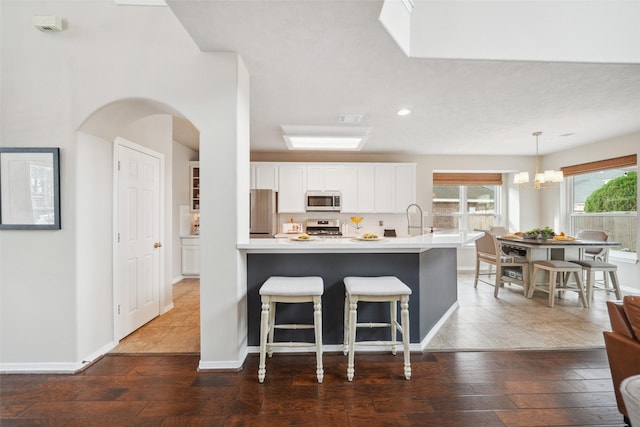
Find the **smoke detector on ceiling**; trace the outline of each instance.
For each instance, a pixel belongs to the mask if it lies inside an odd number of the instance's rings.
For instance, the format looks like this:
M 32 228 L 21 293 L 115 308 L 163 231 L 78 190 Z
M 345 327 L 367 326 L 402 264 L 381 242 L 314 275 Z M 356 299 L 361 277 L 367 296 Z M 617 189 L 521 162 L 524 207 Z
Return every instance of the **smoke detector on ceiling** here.
M 346 113 L 340 115 L 338 121 L 343 124 L 356 124 L 360 123 L 364 115 L 365 114 L 359 113 Z
M 62 31 L 62 18 L 56 16 L 42 15 L 33 15 L 32 21 L 34 26 L 41 31 Z

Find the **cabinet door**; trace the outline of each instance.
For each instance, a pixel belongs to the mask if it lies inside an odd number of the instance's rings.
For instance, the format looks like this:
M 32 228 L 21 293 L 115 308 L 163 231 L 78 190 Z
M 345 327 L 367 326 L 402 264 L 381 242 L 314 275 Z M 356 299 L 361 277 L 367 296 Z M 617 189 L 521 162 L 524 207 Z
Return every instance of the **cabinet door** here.
M 319 164 L 317 165 L 307 165 L 307 191 L 334 191 L 339 190 L 340 186 L 339 173 L 340 165 L 327 165 Z
M 324 190 L 323 175 L 323 167 L 320 165 L 306 165 L 307 182 L 306 191 L 320 191 Z
M 342 195 L 342 212 L 353 213 L 358 212 L 358 170 L 356 166 L 343 166 L 339 168 L 337 172 L 339 183 L 338 189 Z
M 306 176 L 306 167 L 303 165 L 280 165 L 278 169 L 279 178 L 278 189 L 278 213 L 303 213 L 307 210 L 305 208 Z
M 252 181 L 255 189 L 270 189 L 278 192 L 278 166 L 275 164 L 266 163 L 264 164 L 258 163 L 253 165 L 252 166 L 252 171 L 254 174 Z
M 182 246 L 182 275 L 200 275 L 200 246 Z
M 395 166 L 395 212 L 404 213 L 409 205 L 416 202 L 415 164 L 407 164 L 405 165 L 399 165 Z
M 340 180 L 339 176 L 340 172 L 340 166 L 336 165 L 328 165 L 323 167 L 323 190 L 328 191 L 333 191 L 340 190 Z
M 357 165 L 357 212 L 362 213 L 370 213 L 375 212 L 375 170 L 373 165 Z
M 382 213 L 389 213 L 395 211 L 395 166 L 391 165 L 375 165 L 375 180 L 374 189 L 375 193 L 374 197 L 375 203 L 375 212 Z

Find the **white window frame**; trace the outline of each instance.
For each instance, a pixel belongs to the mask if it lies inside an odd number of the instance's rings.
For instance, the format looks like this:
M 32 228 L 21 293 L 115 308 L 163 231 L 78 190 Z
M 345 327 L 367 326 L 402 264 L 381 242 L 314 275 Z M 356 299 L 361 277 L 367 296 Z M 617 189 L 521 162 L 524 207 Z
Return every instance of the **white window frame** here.
M 593 216 L 603 216 L 603 213 L 578 213 L 574 212 L 574 176 L 570 176 L 566 178 L 566 203 L 569 219 L 569 229 L 575 232 L 576 220 L 577 217 Z M 609 250 L 609 258 L 622 262 L 636 264 L 640 258 L 638 256 L 639 251 L 633 252 L 622 251 L 614 248 Z M 637 210 L 635 213 L 631 212 L 627 213 L 616 213 L 605 215 L 611 217 L 617 217 L 638 216 Z
M 496 189 L 494 203 L 495 205 L 494 214 L 474 214 L 468 212 L 468 206 L 467 187 L 474 186 L 481 186 L 484 184 L 469 184 L 467 185 L 458 185 L 459 190 L 459 212 L 448 214 L 433 214 L 433 217 L 458 217 L 458 230 L 469 230 L 469 218 L 473 216 L 493 216 L 494 220 L 494 226 L 497 226 L 501 224 L 502 214 L 502 185 L 492 184 Z M 438 199 L 432 199 L 432 204 Z M 439 187 L 442 185 L 434 185 L 434 187 Z

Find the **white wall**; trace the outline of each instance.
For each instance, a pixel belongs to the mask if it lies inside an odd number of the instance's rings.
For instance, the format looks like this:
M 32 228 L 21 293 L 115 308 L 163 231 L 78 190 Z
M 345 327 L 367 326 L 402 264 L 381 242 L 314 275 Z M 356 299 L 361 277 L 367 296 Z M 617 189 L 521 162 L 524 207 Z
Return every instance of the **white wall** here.
M 228 184 L 236 176 L 238 151 L 245 141 L 236 141 L 239 126 L 245 126 L 247 117 L 237 124 L 238 72 L 246 73 L 236 53 L 208 54 L 200 52 L 167 7 L 116 6 L 112 1 L 1 1 L 0 26 L 2 83 L 0 140 L 3 146 L 56 146 L 61 148 L 62 231 L 0 231 L 0 370 L 58 370 L 67 372 L 82 366 L 82 362 L 113 343 L 112 318 L 111 283 L 98 275 L 110 266 L 111 232 L 96 230 L 88 236 L 84 235 L 91 215 L 78 222 L 78 215 L 96 214 L 95 209 L 77 205 L 91 202 L 91 184 L 106 190 L 110 174 L 111 155 L 105 156 L 106 147 L 135 120 L 154 114 L 172 114 L 188 118 L 201 133 L 202 166 L 211 185 L 203 186 L 203 197 L 209 201 L 202 213 L 205 224 L 237 224 L 236 205 L 237 188 Z M 244 349 L 236 346 L 238 336 L 227 320 L 238 317 L 238 265 L 235 227 L 230 235 L 218 236 L 209 226 L 203 230 L 210 240 L 201 248 L 206 267 L 201 278 L 201 302 L 206 311 L 201 323 L 203 357 L 210 361 L 225 360 L 239 366 Z M 64 17 L 65 32 L 40 32 L 31 25 L 31 16 L 46 13 Z M 110 204 L 96 221 L 101 225 L 113 210 Z M 78 254 L 91 242 L 97 247 L 90 253 Z M 228 207 L 219 210 L 213 195 Z M 219 309 L 212 316 L 206 314 L 212 307 Z M 79 325 L 92 316 L 90 323 Z M 99 265 L 95 272 L 88 267 Z
M 249 188 L 248 129 L 241 129 L 248 126 L 248 77 L 242 61 L 235 55 L 229 55 L 228 59 L 234 68 L 233 74 L 226 74 L 224 80 L 219 81 L 219 95 L 225 98 L 225 109 L 215 110 L 209 119 L 211 124 L 204 131 L 200 126 L 200 175 L 201 207 L 200 211 L 201 273 L 200 284 L 201 306 L 201 369 L 230 368 L 240 368 L 246 351 L 246 345 L 237 345 L 239 340 L 246 343 L 246 328 L 240 330 L 240 325 L 245 324 L 242 289 L 246 292 L 246 284 L 243 280 L 245 268 L 242 255 L 235 249 L 240 236 L 248 235 L 249 223 L 248 204 L 242 212 L 238 211 Z M 240 193 L 243 197 L 238 199 Z
M 77 157 L 77 176 L 82 178 L 77 180 L 77 200 L 75 204 L 76 220 L 77 269 L 75 306 L 78 314 L 76 323 L 78 348 L 76 354 L 76 360 L 91 360 L 109 347 L 112 342 L 113 332 L 113 321 L 103 321 L 112 318 L 113 312 L 112 279 L 112 245 L 105 243 L 113 239 L 113 225 L 111 213 L 113 206 L 113 181 L 112 177 L 113 165 L 113 143 L 91 135 L 79 133 L 74 152 Z M 71 224 L 63 224 L 64 230 Z M 63 218 L 69 217 L 63 213 Z

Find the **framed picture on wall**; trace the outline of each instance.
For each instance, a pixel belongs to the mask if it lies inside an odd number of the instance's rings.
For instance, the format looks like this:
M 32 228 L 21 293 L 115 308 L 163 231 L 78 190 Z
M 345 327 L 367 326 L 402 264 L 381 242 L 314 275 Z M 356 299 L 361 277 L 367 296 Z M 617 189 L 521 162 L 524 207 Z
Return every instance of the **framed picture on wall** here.
M 59 148 L 29 147 L 9 148 L 0 146 L 0 229 L 27 230 L 61 230 L 60 205 L 60 191 Z

